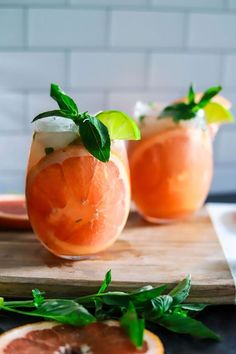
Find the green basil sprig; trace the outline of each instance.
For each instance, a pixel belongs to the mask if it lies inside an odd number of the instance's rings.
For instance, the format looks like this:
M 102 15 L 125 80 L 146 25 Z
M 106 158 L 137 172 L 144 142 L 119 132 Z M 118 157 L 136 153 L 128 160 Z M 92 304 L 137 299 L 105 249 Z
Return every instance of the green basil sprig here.
M 154 288 L 149 285 L 132 292 L 112 291 L 106 291 L 111 282 L 111 271 L 108 271 L 101 286 L 95 294 L 78 297 L 74 299 L 46 299 L 45 294 L 37 289 L 32 290 L 33 300 L 5 301 L 4 298 L 0 298 L 0 310 L 2 310 L 24 315 L 40 317 L 76 326 L 83 326 L 93 322 L 112 319 L 119 320 L 121 326 L 127 334 L 132 342 L 138 349 L 143 346 L 145 322 L 147 326 L 153 324 L 160 325 L 174 332 L 188 334 L 201 338 L 209 338 L 215 340 L 221 339 L 217 334 L 201 322 L 191 316 L 202 310 L 207 306 L 204 304 L 185 304 L 191 288 L 191 276 L 187 277 L 168 293 L 166 293 L 167 285 L 162 285 Z
M 210 102 L 212 98 L 218 94 L 222 89 L 222 87 L 220 86 L 211 87 L 204 92 L 199 102 L 196 102 L 196 95 L 192 85 L 191 85 L 189 89 L 188 96 L 188 102 L 186 103 L 182 102 L 178 103 L 165 107 L 161 113 L 160 112 L 159 118 L 171 117 L 176 123 L 180 121 L 181 120 L 189 120 L 195 117 L 197 112 L 201 109 L 202 109 Z
M 57 116 L 65 118 L 70 119 L 79 127 L 79 131 L 82 142 L 86 148 L 92 155 L 98 159 L 103 162 L 109 161 L 110 155 L 110 147 L 111 143 L 109 133 L 107 128 L 100 120 L 86 112 L 79 112 L 78 108 L 76 104 L 73 99 L 64 93 L 58 85 L 52 83 L 51 85 L 50 96 L 57 102 L 60 109 L 56 110 L 48 111 L 40 114 L 35 117 L 32 122 L 36 121 L 43 118 L 53 116 Z

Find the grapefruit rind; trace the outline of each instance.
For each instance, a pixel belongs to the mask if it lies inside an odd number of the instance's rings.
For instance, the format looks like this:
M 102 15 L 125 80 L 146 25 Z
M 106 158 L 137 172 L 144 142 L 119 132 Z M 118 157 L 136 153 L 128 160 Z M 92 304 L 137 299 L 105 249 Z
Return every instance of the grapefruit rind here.
M 10 213 L 3 211 L 2 212 L 0 207 L 0 228 L 4 228 L 4 229 L 8 228 L 11 229 L 30 229 L 31 227 L 27 213 L 23 214 L 14 213 Z M 18 202 L 25 203 L 25 196 L 21 194 L 0 194 L 0 203 L 3 202 Z
M 0 335 L 0 354 L 4 354 L 5 349 L 13 340 L 21 338 L 26 338 L 27 334 L 33 331 L 38 331 L 46 329 L 50 329 L 56 326 L 60 325 L 60 323 L 52 321 L 41 321 L 43 322 L 38 322 L 17 327 L 6 332 Z M 144 354 L 164 354 L 164 347 L 159 337 L 153 333 L 145 329 L 144 336 L 144 341 L 146 341 L 148 345 L 148 351 Z M 113 320 L 109 320 L 104 322 L 106 324 L 110 326 L 119 326 L 119 322 Z

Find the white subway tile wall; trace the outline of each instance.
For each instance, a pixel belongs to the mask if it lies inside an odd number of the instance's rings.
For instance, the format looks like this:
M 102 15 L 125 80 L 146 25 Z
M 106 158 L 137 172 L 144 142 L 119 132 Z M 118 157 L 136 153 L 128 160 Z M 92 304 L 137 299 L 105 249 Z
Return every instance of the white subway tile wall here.
M 236 14 L 232 14 L 214 13 L 210 14 L 202 13 L 197 14 L 191 13 L 189 21 L 189 31 L 188 44 L 190 48 L 213 49 L 222 49 L 229 50 L 236 49 L 235 32 L 236 34 Z
M 107 52 L 75 52 L 70 55 L 69 85 L 74 88 L 83 87 L 88 88 L 110 89 L 110 90 L 121 87 L 128 88 L 143 87 L 146 77 L 146 54 L 140 53 Z
M 136 11 L 132 10 L 126 11 L 117 11 L 113 10 L 111 14 L 111 27 L 110 46 L 117 48 L 142 48 L 140 49 L 161 47 L 166 48 L 172 47 L 177 48 L 182 47 L 184 43 L 184 32 L 185 18 L 184 14 L 178 13 L 151 11 L 141 11 L 143 10 Z
M 100 47 L 105 45 L 106 37 L 106 12 L 102 10 L 93 11 L 93 10 L 67 9 L 31 9 L 28 14 L 29 34 L 29 47 L 36 47 L 57 48 L 86 47 Z
M 0 0 L 0 193 L 24 191 L 24 173 L 26 166 L 31 135 L 31 119 L 41 111 L 57 107 L 49 97 L 49 84 L 56 81 L 76 99 L 81 110 L 97 111 L 106 108 L 123 109 L 131 114 L 136 100 L 168 102 L 184 94 L 190 82 L 194 82 L 200 91 L 210 85 L 223 84 L 225 94 L 235 106 L 232 111 L 236 113 L 236 0 L 4 0 Z M 225 192 L 236 191 L 236 123 L 222 127 L 214 143 L 215 157 L 215 173 L 211 192 Z
M 0 12 L 0 47 L 9 46 L 22 47 L 24 41 L 23 18 L 23 10 L 21 9 L 2 9 Z
M 152 4 L 154 5 L 166 7 L 171 8 L 182 8 L 182 9 L 186 8 L 194 10 L 197 9 L 223 9 L 224 7 L 224 0 L 174 0 L 152 0 Z
M 169 52 L 168 54 L 156 53 L 151 54 L 148 76 L 148 84 L 150 87 L 161 88 L 179 88 L 183 87 L 187 88 L 192 81 L 198 87 L 206 87 L 220 83 L 220 75 L 221 61 L 220 55 L 206 54 L 177 53 L 173 52 Z

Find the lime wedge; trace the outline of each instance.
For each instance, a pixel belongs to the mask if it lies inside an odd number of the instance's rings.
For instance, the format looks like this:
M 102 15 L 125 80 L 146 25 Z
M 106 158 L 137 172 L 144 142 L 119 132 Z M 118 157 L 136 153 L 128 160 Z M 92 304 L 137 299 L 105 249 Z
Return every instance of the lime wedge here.
M 133 119 L 126 114 L 120 111 L 117 111 L 111 110 L 109 111 L 103 111 L 96 114 L 96 118 L 98 118 L 107 128 L 109 132 L 110 138 L 112 140 L 138 140 L 141 138 L 140 131 L 137 125 Z
M 215 123 L 233 122 L 234 120 L 234 118 L 231 112 L 218 103 L 214 102 L 211 102 L 207 104 L 204 109 L 205 113 L 205 116 L 208 124 Z

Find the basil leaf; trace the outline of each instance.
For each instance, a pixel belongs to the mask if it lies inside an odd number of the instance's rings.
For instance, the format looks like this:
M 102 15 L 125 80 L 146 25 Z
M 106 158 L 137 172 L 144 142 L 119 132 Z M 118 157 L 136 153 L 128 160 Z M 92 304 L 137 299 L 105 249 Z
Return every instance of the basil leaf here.
M 166 290 L 166 285 L 163 285 L 155 288 L 149 289 L 142 288 L 137 292 L 130 294 L 130 297 L 131 301 L 142 302 L 144 302 L 153 299 L 157 297 L 161 294 Z
M 208 338 L 216 340 L 220 340 L 220 338 L 217 334 L 202 323 L 188 316 L 183 316 L 179 314 L 173 313 L 175 314 L 165 314 L 159 319 L 158 324 L 174 332 L 179 333 L 189 334 L 196 337 L 204 338 Z
M 40 114 L 35 117 L 32 121 L 32 123 L 40 119 L 48 117 L 55 116 L 67 118 L 74 120 L 73 119 L 71 116 L 71 112 L 67 110 L 51 110 L 53 111 L 48 111 Z
M 61 110 L 65 110 L 71 112 L 71 114 L 77 116 L 79 112 L 76 104 L 72 98 L 65 94 L 57 84 L 52 83 L 51 86 L 50 95 L 58 104 Z
M 206 106 L 214 96 L 216 96 L 222 89 L 222 87 L 220 86 L 215 86 L 217 87 L 212 87 L 207 90 L 204 92 L 202 97 L 198 103 L 197 106 L 200 108 L 202 108 Z
M 46 147 L 44 150 L 45 150 L 45 154 L 48 155 L 54 152 L 54 148 L 50 147 Z
M 204 310 L 207 306 L 206 304 L 181 304 L 181 308 L 185 310 L 192 311 L 196 311 L 196 312 Z
M 130 300 L 130 298 L 128 294 L 123 292 L 113 291 L 115 292 L 108 292 L 101 296 L 100 298 L 103 303 L 107 305 L 113 306 L 124 307 L 128 307 Z
M 192 84 L 189 89 L 188 96 L 188 103 L 191 105 L 195 103 L 195 93 L 193 89 L 193 88 Z
M 158 118 L 168 118 L 170 117 L 174 120 L 172 121 L 178 122 L 181 120 L 188 120 L 194 118 L 196 114 L 193 112 L 192 107 L 193 106 L 188 105 L 185 103 L 178 103 L 167 107 L 163 110 Z
M 173 289 L 169 292 L 169 295 L 172 296 L 173 300 L 173 304 L 178 304 L 183 302 L 188 296 L 190 291 L 191 285 L 191 276 L 189 275 L 184 279 Z
M 76 326 L 82 326 L 96 321 L 95 317 L 88 312 L 83 306 L 72 300 L 48 300 L 40 305 L 36 310 L 32 311 L 32 314 L 43 317 L 47 319 L 51 319 L 59 322 L 68 324 Z
M 169 310 L 173 302 L 173 298 L 171 296 L 167 295 L 162 295 L 155 299 L 151 300 L 152 309 L 151 311 L 147 313 L 145 317 L 149 320 L 154 321 L 154 322 L 160 318 L 163 314 Z
M 39 289 L 33 289 L 32 292 L 34 304 L 36 307 L 40 306 L 44 301 L 44 296 L 42 296 L 46 293 L 40 291 Z
M 112 279 L 111 274 L 111 270 L 109 270 L 106 274 L 102 284 L 99 290 L 98 289 L 98 294 L 104 293 L 108 287 L 111 282 Z
M 96 118 L 87 114 L 86 115 L 82 115 L 78 122 L 79 126 L 79 130 L 82 142 L 88 151 L 95 157 L 101 161 L 105 162 L 109 161 L 110 155 L 110 144 L 111 144 L 109 135 L 108 130 L 105 125 Z
M 129 337 L 132 343 L 138 348 L 142 348 L 143 344 L 144 332 L 144 320 L 138 318 L 136 310 L 132 302 L 130 302 L 128 308 L 126 312 L 120 319 L 120 324 L 121 326 L 125 331 Z
M 66 300 L 60 299 L 62 300 L 46 300 L 34 310 L 29 311 L 19 310 L 19 304 L 8 306 L 8 304 L 2 307 L 3 310 L 12 312 L 24 315 L 32 316 L 41 317 L 45 319 L 48 319 L 75 326 L 83 326 L 96 321 L 94 316 L 88 312 L 88 310 L 81 305 L 76 302 L 72 300 Z M 26 307 L 23 303 L 21 307 Z

